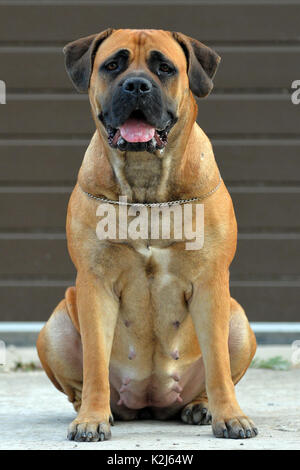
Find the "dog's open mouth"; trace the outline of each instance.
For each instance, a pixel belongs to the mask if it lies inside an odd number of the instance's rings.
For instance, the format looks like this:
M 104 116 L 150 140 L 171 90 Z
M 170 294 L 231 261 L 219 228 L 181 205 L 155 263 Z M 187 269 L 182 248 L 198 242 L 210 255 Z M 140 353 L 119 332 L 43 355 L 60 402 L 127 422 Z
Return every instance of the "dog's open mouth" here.
M 163 149 L 166 145 L 168 140 L 168 134 L 170 127 L 168 126 L 164 129 L 157 129 L 147 122 L 146 118 L 142 111 L 138 110 L 133 112 L 125 122 L 118 128 L 113 128 L 109 126 L 106 127 L 108 135 L 108 142 L 113 148 L 117 148 L 122 151 L 130 150 L 133 151 L 140 151 L 142 150 L 150 152 Z

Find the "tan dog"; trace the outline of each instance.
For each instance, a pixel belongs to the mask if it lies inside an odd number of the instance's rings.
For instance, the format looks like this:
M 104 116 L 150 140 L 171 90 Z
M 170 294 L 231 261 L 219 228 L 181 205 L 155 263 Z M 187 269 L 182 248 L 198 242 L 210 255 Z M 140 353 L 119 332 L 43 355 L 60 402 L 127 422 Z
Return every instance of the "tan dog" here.
M 182 34 L 153 30 L 107 30 L 101 33 L 69 43 L 65 48 L 66 66 L 72 81 L 79 91 L 88 91 L 93 115 L 97 129 L 86 152 L 76 186 L 68 203 L 67 232 L 69 253 L 77 269 L 76 287 L 70 287 L 41 332 L 37 346 L 44 369 L 55 386 L 66 394 L 78 412 L 78 417 L 70 424 L 68 438 L 80 441 L 95 441 L 109 439 L 113 415 L 126 420 L 149 416 L 162 420 L 178 414 L 187 424 L 211 424 L 216 437 L 242 438 L 256 436 L 255 424 L 241 410 L 236 399 L 234 386 L 245 373 L 256 350 L 256 341 L 242 307 L 229 295 L 229 267 L 235 254 L 237 233 L 235 217 L 231 199 L 219 175 L 209 139 L 196 123 L 197 107 L 193 94 L 204 97 L 211 91 L 213 78 L 220 58 L 215 52 L 201 43 Z M 198 250 L 186 250 L 185 240 L 170 239 L 139 239 L 99 240 L 96 234 L 98 197 L 118 201 L 119 196 L 126 196 L 129 202 L 152 203 L 197 198 L 193 205 L 204 204 L 204 246 Z M 117 213 L 120 206 L 112 203 Z

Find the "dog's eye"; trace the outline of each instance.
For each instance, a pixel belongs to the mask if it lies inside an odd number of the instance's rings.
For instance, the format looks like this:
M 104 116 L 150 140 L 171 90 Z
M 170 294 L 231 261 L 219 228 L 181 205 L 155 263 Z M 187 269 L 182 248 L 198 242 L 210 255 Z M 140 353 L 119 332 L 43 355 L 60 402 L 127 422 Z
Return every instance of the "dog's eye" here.
M 161 63 L 159 67 L 159 72 L 160 72 L 164 73 L 169 74 L 173 72 L 173 69 L 166 63 Z
M 107 64 L 106 64 L 105 68 L 109 71 L 113 71 L 117 69 L 118 67 L 118 63 L 116 62 L 111 62 Z

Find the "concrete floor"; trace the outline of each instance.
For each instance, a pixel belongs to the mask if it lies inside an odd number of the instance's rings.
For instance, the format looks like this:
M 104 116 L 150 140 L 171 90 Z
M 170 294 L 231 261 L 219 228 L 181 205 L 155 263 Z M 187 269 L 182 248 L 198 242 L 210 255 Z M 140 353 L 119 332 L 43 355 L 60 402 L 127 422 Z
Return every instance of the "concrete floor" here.
M 16 357 L 28 362 L 36 358 L 34 350 L 26 350 L 10 349 L 7 366 L 0 373 L 0 419 L 2 431 L 0 449 L 81 449 L 134 450 L 147 449 L 155 451 L 166 449 L 172 450 L 231 449 L 300 449 L 300 369 L 296 367 L 287 371 L 277 371 L 261 369 L 250 369 L 236 388 L 239 402 L 242 408 L 255 422 L 259 430 L 259 434 L 256 438 L 247 440 L 226 440 L 213 438 L 210 426 L 192 426 L 177 422 L 140 421 L 136 422 L 117 422 L 112 429 L 113 438 L 109 441 L 94 443 L 79 443 L 66 441 L 67 426 L 75 416 L 73 408 L 64 395 L 57 391 L 41 371 L 29 372 L 11 372 L 11 366 Z M 260 359 L 277 355 L 289 358 L 291 354 L 291 347 L 260 347 L 257 354 Z

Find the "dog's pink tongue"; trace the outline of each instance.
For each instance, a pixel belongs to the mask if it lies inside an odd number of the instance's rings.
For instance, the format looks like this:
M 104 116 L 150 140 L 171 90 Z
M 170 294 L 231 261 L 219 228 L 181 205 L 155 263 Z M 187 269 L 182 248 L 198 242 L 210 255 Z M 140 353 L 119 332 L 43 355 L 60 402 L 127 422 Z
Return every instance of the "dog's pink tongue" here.
M 155 132 L 155 128 L 151 126 L 145 122 L 139 120 L 133 119 L 128 119 L 120 128 L 120 132 L 122 137 L 128 142 L 146 142 L 150 140 L 154 137 Z

